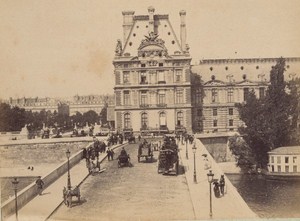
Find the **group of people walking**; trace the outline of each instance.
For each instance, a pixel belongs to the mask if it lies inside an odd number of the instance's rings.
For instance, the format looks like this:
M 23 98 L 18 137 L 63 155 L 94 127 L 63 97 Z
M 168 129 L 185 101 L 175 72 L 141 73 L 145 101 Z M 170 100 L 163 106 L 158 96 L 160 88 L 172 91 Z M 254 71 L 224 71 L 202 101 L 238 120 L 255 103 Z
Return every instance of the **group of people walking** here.
M 214 188 L 213 187 L 214 193 L 216 198 L 221 198 L 219 197 L 224 196 L 225 192 L 224 193 L 225 186 L 225 182 L 224 175 L 221 175 L 220 179 L 217 181 L 215 181 L 213 182 Z

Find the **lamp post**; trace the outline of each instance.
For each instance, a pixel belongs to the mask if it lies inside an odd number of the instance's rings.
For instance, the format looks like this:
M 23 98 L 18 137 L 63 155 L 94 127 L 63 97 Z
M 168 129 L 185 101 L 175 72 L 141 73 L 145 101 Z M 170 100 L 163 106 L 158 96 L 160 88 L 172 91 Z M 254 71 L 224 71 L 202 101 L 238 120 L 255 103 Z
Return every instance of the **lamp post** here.
M 188 147 L 187 149 L 188 144 L 187 139 L 185 139 L 186 147 L 186 159 L 188 159 Z
M 70 173 L 70 167 L 69 163 L 70 153 L 69 149 L 67 149 L 66 154 L 68 161 L 68 175 L 67 186 L 68 190 L 71 190 L 71 186 Z
M 197 183 L 196 170 L 196 163 L 195 156 L 197 148 L 195 143 L 194 141 L 192 149 L 194 154 L 194 177 L 193 175 L 194 179 L 194 183 Z
M 18 221 L 18 210 L 17 195 L 17 189 L 18 191 L 17 186 L 19 182 L 17 178 L 15 177 L 13 181 L 12 182 L 15 194 L 15 209 L 16 217 L 16 221 Z
M 209 185 L 210 199 L 210 214 L 209 212 L 210 219 L 212 216 L 212 197 L 211 188 L 211 184 L 213 181 L 214 173 L 213 175 L 212 170 L 209 170 L 209 173 L 207 174 Z

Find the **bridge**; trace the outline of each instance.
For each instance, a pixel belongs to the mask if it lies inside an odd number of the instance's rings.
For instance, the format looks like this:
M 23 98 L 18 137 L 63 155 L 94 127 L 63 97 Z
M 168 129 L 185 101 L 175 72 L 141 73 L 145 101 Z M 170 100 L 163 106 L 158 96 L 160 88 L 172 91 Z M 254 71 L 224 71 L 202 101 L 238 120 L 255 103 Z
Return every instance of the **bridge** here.
M 48 220 L 81 219 L 79 218 L 101 220 L 100 218 L 110 217 L 114 220 L 123 219 L 128 220 L 133 219 L 183 219 L 187 220 L 198 219 L 210 219 L 210 202 L 209 185 L 207 177 L 208 170 L 204 170 L 203 154 L 206 154 L 211 166 L 210 170 L 214 173 L 214 178 L 218 179 L 223 172 L 219 166 L 214 160 L 200 140 L 196 140 L 197 149 L 195 155 L 197 182 L 194 182 L 194 157 L 191 144 L 185 144 L 179 143 L 181 172 L 178 176 L 164 176 L 157 173 L 156 163 L 137 162 L 136 156 L 137 150 L 137 144 L 125 144 L 125 148 L 130 154 L 133 167 L 129 168 L 118 168 L 116 160 L 108 162 L 105 153 L 100 155 L 101 166 L 108 170 L 94 176 L 89 175 L 86 167 L 85 160 L 81 160 L 82 151 L 79 151 L 70 158 L 71 168 L 70 172 L 72 186 L 79 185 L 81 189 L 82 201 L 71 208 L 67 208 L 63 203 L 62 190 L 67 180 L 67 160 L 55 169 L 42 177 L 45 183 L 50 183 L 39 197 L 34 182 L 18 193 L 18 216 L 21 221 Z M 239 194 L 235 188 L 225 176 L 226 187 L 224 197 L 216 198 L 212 193 L 212 219 L 234 219 L 257 218 Z M 15 220 L 15 199 L 12 198 L 1 204 L 2 221 Z M 121 145 L 114 145 L 115 151 L 118 154 Z M 157 151 L 154 156 L 157 160 Z

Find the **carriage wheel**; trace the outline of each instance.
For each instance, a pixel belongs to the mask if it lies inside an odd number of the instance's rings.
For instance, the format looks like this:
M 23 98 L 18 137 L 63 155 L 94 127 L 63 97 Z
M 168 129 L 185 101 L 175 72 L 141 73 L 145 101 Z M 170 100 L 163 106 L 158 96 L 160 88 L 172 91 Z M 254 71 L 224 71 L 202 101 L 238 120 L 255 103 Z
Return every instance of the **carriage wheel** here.
M 151 162 L 153 162 L 153 156 L 151 156 Z
M 176 167 L 176 175 L 180 174 L 179 173 L 179 162 L 177 160 Z

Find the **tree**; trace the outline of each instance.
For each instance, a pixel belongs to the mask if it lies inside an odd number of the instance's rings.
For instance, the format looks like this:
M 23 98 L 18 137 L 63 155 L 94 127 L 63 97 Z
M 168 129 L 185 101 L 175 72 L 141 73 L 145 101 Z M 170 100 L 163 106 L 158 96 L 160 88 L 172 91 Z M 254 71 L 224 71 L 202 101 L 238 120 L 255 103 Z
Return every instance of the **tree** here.
M 300 144 L 300 131 L 298 127 L 299 120 L 300 114 L 300 78 L 294 78 L 296 79 L 292 79 L 288 84 L 291 96 L 291 113 L 292 111 L 291 122 L 292 132 L 290 135 L 291 143 L 292 145 L 296 145 Z
M 237 162 L 237 166 L 239 166 L 243 172 L 247 172 L 253 169 L 253 165 L 257 164 L 256 163 L 254 153 L 252 149 L 249 146 L 244 140 L 243 138 L 237 135 L 234 136 L 229 138 L 229 146 L 231 151 L 235 157 Z
M 12 107 L 11 109 L 10 105 L 9 105 L 5 103 L 1 103 L 0 106 L 0 131 L 19 131 L 25 126 L 26 118 L 25 110 L 22 108 L 16 107 Z
M 94 124 L 99 121 L 99 116 L 95 111 L 91 110 L 87 112 L 86 111 L 83 115 L 83 118 L 84 122 L 88 122 L 90 124 Z
M 285 146 L 290 144 L 291 124 L 292 108 L 293 104 L 292 103 L 292 96 L 287 93 L 287 85 L 285 81 L 284 81 L 285 61 L 283 58 L 279 58 L 276 64 L 272 69 L 270 75 L 270 84 L 267 91 L 265 101 L 265 108 L 264 112 L 265 114 L 264 119 L 268 125 L 267 135 L 269 136 L 270 150 L 281 146 Z
M 102 109 L 100 113 L 100 120 L 102 125 L 107 124 L 107 110 L 108 104 L 106 103 Z
M 284 80 L 285 62 L 284 58 L 279 58 L 276 64 L 272 69 L 270 73 L 270 83 L 266 95 L 263 99 L 257 99 L 253 90 L 250 92 L 244 104 L 238 104 L 239 113 L 241 119 L 245 125 L 239 128 L 239 131 L 248 146 L 242 148 L 250 148 L 253 152 L 249 157 L 254 156 L 256 166 L 264 168 L 268 162 L 268 151 L 281 146 L 286 146 L 291 144 L 291 137 L 290 135 L 292 131 L 291 122 L 294 107 L 293 106 L 293 100 L 291 95 L 287 93 L 287 85 Z M 237 145 L 231 145 L 235 153 L 239 155 L 240 153 L 234 149 Z
M 0 106 L 0 131 L 8 131 L 10 130 L 8 117 L 10 116 L 11 109 L 9 105 L 5 103 L 1 103 Z

